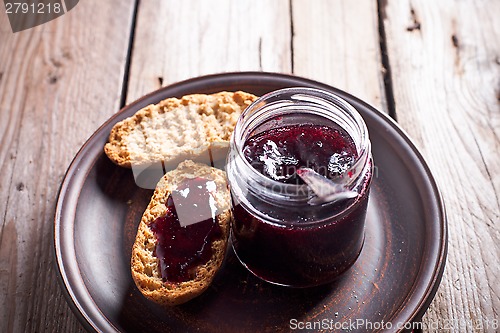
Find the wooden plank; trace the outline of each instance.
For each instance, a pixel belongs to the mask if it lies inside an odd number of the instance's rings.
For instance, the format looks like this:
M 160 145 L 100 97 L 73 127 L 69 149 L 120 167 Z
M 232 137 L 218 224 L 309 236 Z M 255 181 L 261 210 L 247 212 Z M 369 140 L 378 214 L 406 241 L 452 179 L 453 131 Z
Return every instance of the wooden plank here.
M 100 124 L 119 109 L 120 99 L 134 5 L 134 0 L 109 2 L 90 0 L 81 2 L 70 12 L 55 20 L 32 29 L 13 34 L 4 13 L 0 14 L 0 158 L 0 332 L 83 332 L 82 327 L 69 309 L 56 277 L 52 241 L 54 211 L 57 193 L 65 171 L 78 149 Z
M 383 80 L 380 51 L 377 8 L 377 1 L 363 0 L 354 2 L 347 0 L 316 0 L 313 4 L 306 0 L 292 0 L 293 36 L 293 68 L 294 74 L 317 80 L 331 85 L 351 93 L 381 110 L 387 110 Z
M 424 319 L 426 325 L 439 325 L 438 331 L 443 331 L 444 325 L 450 325 L 447 331 L 460 332 L 499 332 L 492 321 L 499 319 L 500 299 L 500 232 L 498 224 L 500 220 L 500 161 L 498 152 L 500 148 L 500 33 L 498 22 L 500 1 L 476 1 L 472 0 L 431 2 L 422 0 L 388 1 L 384 7 L 385 16 L 384 20 L 394 91 L 397 119 L 421 148 L 440 186 L 448 214 L 449 228 L 449 254 L 443 281 L 435 300 Z
M 291 73 L 291 55 L 290 46 L 291 34 L 289 0 L 271 1 L 262 0 L 254 1 L 235 1 L 227 0 L 205 1 L 192 0 L 179 2 L 175 0 L 155 0 L 141 3 L 138 13 L 127 98 L 128 103 L 141 96 L 168 84 L 189 78 L 207 74 L 236 71 L 265 71 Z

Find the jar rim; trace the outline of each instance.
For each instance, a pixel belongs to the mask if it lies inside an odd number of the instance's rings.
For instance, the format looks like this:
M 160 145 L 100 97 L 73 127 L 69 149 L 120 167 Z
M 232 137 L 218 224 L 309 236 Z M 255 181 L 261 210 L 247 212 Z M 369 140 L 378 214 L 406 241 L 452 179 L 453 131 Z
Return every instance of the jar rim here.
M 282 108 L 289 107 L 293 107 L 294 102 L 298 102 L 315 103 L 320 106 L 338 110 L 349 116 L 356 125 L 359 133 L 359 145 L 355 142 L 358 155 L 351 166 L 341 174 L 331 179 L 342 184 L 350 183 L 349 181 L 357 179 L 363 170 L 364 166 L 369 158 L 370 146 L 370 142 L 366 125 L 362 117 L 354 107 L 341 97 L 331 92 L 314 88 L 302 87 L 292 87 L 276 90 L 268 93 L 260 97 L 247 107 L 240 116 L 237 122 L 232 136 L 231 143 L 245 167 L 253 180 L 264 179 L 267 184 L 273 188 L 280 187 L 285 187 L 293 189 L 297 192 L 303 193 L 307 185 L 303 184 L 286 184 L 270 178 L 256 170 L 245 157 L 243 153 L 243 149 L 247 138 L 243 136 L 249 124 L 245 124 L 251 119 L 246 119 L 250 114 L 266 107 L 276 106 L 276 102 L 268 103 L 274 99 L 282 103 Z M 297 200 L 301 201 L 305 198 L 299 195 Z M 289 98 L 287 100 L 279 98 L 283 97 Z M 353 133 L 348 133 L 351 137 Z

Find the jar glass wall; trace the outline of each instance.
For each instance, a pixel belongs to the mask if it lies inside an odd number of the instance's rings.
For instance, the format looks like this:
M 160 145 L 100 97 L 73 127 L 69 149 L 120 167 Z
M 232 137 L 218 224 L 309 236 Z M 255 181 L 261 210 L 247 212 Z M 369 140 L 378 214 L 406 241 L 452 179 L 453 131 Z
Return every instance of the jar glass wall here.
M 364 239 L 364 225 L 372 173 L 372 162 L 369 137 L 365 123 L 357 111 L 339 96 L 321 90 L 306 88 L 289 88 L 276 91 L 263 96 L 246 109 L 238 121 L 233 134 L 226 168 L 232 196 L 233 210 L 232 240 L 235 253 L 243 264 L 255 275 L 269 282 L 294 287 L 307 287 L 331 282 L 353 264 L 361 251 Z M 304 167 L 310 168 L 328 178 L 344 190 L 356 195 L 342 200 L 311 204 L 317 194 L 297 176 L 297 170 Z

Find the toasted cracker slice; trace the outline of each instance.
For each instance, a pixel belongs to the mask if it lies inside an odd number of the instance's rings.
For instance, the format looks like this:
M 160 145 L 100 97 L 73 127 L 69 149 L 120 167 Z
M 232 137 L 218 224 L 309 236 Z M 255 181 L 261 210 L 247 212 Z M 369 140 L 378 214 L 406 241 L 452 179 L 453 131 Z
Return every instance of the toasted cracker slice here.
M 231 216 L 229 207 L 230 201 L 230 195 L 227 185 L 225 171 L 190 161 L 184 161 L 176 169 L 165 174 L 159 182 L 150 202 L 142 217 L 132 251 L 131 266 L 133 280 L 143 295 L 147 298 L 161 305 L 171 306 L 186 302 L 203 293 L 209 286 L 222 263 L 226 252 Z M 149 225 L 158 218 L 165 215 L 167 211 L 166 203 L 172 192 L 176 190 L 177 186 L 187 179 L 192 179 L 198 177 L 214 181 L 217 189 L 212 193 L 217 211 L 216 219 L 222 231 L 222 237 L 211 242 L 212 250 L 212 257 L 204 264 L 196 267 L 192 279 L 184 282 L 171 282 L 162 280 L 159 258 L 155 257 L 155 250 L 158 240 Z
M 118 123 L 112 128 L 109 138 L 109 142 L 105 145 L 104 150 L 108 157 L 115 163 L 121 166 L 126 167 L 149 165 L 163 163 L 166 170 L 170 170 L 184 160 L 189 159 L 210 164 L 214 156 L 221 156 L 221 150 L 227 149 L 230 138 L 237 120 L 244 109 L 254 101 L 257 97 L 249 93 L 239 92 L 221 92 L 209 95 L 200 94 L 186 95 L 180 99 L 174 98 L 168 98 L 154 105 L 150 105 L 140 110 L 133 116 Z

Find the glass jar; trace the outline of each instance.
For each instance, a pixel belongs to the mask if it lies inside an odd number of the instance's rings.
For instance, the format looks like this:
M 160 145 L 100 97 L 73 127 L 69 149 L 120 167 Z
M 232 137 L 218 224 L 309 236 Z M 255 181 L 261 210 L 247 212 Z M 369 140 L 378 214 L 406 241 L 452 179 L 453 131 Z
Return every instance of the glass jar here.
M 372 173 L 372 160 L 370 142 L 366 126 L 360 114 L 346 101 L 331 92 L 308 88 L 288 88 L 269 93 L 258 99 L 243 112 L 236 125 L 231 141 L 226 169 L 232 197 L 232 207 L 234 218 L 232 226 L 232 244 L 238 258 L 248 270 L 263 280 L 276 284 L 294 287 L 306 287 L 324 284 L 332 281 L 349 268 L 356 260 L 363 246 L 365 219 Z M 312 204 L 315 194 L 306 184 L 288 183 L 270 177 L 257 168 L 258 160 L 250 160 L 245 155 L 246 145 L 251 139 L 277 131 L 294 131 L 305 124 L 314 128 L 330 128 L 348 135 L 356 153 L 346 168 L 329 178 L 345 190 L 355 192 L 355 198 Z M 322 146 L 313 142 L 306 142 L 305 150 L 322 152 Z M 285 145 L 291 141 L 280 140 Z

